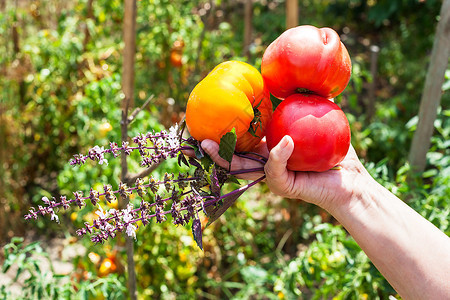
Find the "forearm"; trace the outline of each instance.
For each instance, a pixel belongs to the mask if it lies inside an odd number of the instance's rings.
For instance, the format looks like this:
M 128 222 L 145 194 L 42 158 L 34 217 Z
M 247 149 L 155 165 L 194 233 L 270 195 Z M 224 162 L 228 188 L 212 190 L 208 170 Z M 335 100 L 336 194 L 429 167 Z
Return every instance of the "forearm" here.
M 450 299 L 450 238 L 371 178 L 366 178 L 361 185 L 362 189 L 358 192 L 346 203 L 335 208 L 330 211 L 349 232 L 375 265 L 401 296 L 407 299 Z

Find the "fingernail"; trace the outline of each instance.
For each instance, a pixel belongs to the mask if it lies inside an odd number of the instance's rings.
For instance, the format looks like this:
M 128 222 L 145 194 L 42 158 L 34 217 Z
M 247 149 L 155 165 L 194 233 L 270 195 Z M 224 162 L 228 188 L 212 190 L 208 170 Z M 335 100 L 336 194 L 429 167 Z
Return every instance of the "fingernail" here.
M 202 141 L 201 145 L 204 150 L 208 149 L 210 148 L 210 144 L 208 140 L 203 140 L 205 141 Z
M 289 142 L 289 140 L 287 136 L 284 136 L 281 141 L 280 144 L 280 148 L 282 149 L 286 148 Z
M 279 147 L 279 155 L 284 159 L 288 159 L 290 155 L 292 150 L 288 147 L 290 138 L 288 135 L 284 136 L 280 142 Z

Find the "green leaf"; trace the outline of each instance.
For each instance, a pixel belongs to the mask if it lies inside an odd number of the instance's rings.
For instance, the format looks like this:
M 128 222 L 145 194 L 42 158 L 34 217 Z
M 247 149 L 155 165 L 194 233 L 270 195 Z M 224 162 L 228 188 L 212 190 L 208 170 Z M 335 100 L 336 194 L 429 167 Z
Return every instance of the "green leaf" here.
M 17 282 L 18 279 L 24 269 L 23 265 L 18 265 L 18 268 L 16 272 L 16 275 L 13 281 L 16 282 Z
M 19 244 L 23 243 L 24 239 L 23 237 L 12 237 L 11 239 L 11 243 L 15 244 Z
M 237 138 L 235 129 L 234 127 L 231 131 L 225 134 L 221 137 L 219 146 L 219 150 L 218 154 L 224 159 L 231 164 L 232 159 L 234 152 L 237 140 Z
M 275 97 L 272 95 L 270 95 L 270 99 L 272 103 L 273 109 L 274 111 L 278 105 L 283 101 L 281 100 L 280 99 Z
M 226 182 L 229 183 L 234 183 L 240 185 L 240 183 L 238 179 L 234 176 L 229 176 Z
M 240 272 L 243 277 L 245 282 L 250 282 L 258 286 L 260 286 L 267 282 L 269 278 L 269 274 L 268 271 L 259 266 L 246 266 L 240 270 Z
M 204 170 L 207 172 L 211 169 L 210 168 L 214 163 L 212 159 L 208 156 L 207 155 L 203 157 L 200 161 L 202 165 Z

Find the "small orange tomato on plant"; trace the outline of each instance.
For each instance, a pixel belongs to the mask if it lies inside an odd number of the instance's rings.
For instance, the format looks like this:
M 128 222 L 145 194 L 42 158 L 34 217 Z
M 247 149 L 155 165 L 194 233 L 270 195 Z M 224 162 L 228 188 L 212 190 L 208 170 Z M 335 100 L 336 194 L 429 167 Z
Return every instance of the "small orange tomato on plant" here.
M 170 61 L 172 65 L 173 66 L 178 68 L 182 66 L 182 54 L 181 52 L 176 50 L 172 50 L 170 54 Z
M 117 271 L 117 266 L 115 260 L 111 258 L 107 257 L 108 258 L 104 258 L 100 265 L 98 270 L 98 274 L 100 277 L 104 277 L 108 275 Z

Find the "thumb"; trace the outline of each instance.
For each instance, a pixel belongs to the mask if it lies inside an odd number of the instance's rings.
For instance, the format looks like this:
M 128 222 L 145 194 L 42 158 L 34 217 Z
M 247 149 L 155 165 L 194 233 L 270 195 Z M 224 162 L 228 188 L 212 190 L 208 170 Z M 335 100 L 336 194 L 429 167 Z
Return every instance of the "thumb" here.
M 294 142 L 290 136 L 286 135 L 281 140 L 269 153 L 269 158 L 265 166 L 265 172 L 268 177 L 281 179 L 282 176 L 285 175 L 286 171 L 287 162 L 291 155 L 294 149 Z

